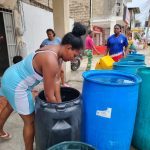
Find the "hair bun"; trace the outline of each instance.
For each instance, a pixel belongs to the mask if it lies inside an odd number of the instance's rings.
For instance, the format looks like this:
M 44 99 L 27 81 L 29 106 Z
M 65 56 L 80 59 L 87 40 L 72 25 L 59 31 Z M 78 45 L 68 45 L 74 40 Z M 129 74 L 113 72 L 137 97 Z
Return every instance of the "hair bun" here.
M 79 37 L 85 34 L 86 33 L 86 29 L 84 25 L 78 22 L 75 22 L 74 25 L 72 32 L 72 34 L 78 37 Z

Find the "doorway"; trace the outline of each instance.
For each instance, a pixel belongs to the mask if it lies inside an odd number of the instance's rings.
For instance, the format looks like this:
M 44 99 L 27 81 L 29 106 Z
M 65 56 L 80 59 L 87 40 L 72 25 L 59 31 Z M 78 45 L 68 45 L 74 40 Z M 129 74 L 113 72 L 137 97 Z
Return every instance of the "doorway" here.
M 9 66 L 9 60 L 8 53 L 7 44 L 6 35 L 4 23 L 3 13 L 1 11 L 0 13 L 0 76 L 2 76 L 4 72 Z
M 3 8 L 0 7 L 0 32 L 1 36 L 0 51 L 0 76 L 2 76 L 4 72 L 9 66 L 13 64 L 13 58 L 16 54 L 16 37 L 15 33 L 14 18 L 12 10 L 10 10 Z

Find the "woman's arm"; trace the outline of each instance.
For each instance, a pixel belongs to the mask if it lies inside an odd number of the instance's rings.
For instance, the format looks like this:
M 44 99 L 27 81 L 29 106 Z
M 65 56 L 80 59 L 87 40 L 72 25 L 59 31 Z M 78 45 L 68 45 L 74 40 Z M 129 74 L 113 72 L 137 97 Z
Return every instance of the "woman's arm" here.
M 129 49 L 127 45 L 125 48 L 125 50 L 124 57 L 128 56 L 126 55 L 129 54 Z
M 45 96 L 47 101 L 50 102 L 57 103 L 58 101 L 55 94 L 56 84 L 56 75 L 59 71 L 58 63 L 56 58 L 52 55 L 53 56 L 45 55 L 44 59 L 43 57 L 44 60 L 42 64 L 42 71 L 44 86 Z
M 109 47 L 107 47 L 105 55 L 109 55 L 109 49 L 110 51 Z
M 110 47 L 109 38 L 108 37 L 107 42 L 106 46 L 107 44 L 107 49 L 105 55 L 109 55 Z
M 62 101 L 61 98 L 60 86 L 61 82 L 60 73 L 58 73 L 56 78 L 55 89 L 55 96 L 58 103 L 60 103 Z

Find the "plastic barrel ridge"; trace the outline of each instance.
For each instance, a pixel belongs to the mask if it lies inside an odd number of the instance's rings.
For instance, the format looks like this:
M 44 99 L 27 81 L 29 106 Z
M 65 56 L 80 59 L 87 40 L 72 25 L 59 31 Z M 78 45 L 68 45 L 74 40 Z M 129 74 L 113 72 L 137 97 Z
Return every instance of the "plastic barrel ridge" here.
M 124 58 L 120 59 L 120 62 L 125 62 L 123 61 L 131 63 L 136 63 L 142 65 L 140 64 L 145 64 L 145 55 L 141 54 L 129 54 Z
M 83 103 L 83 108 L 82 116 L 83 114 L 82 123 L 82 141 L 94 146 L 97 150 L 129 150 L 130 148 L 131 141 L 134 125 L 136 112 L 137 108 L 138 96 L 139 83 L 141 82 L 141 78 L 136 75 L 134 75 L 112 70 L 94 70 L 88 71 L 83 73 L 84 80 L 83 85 L 82 95 Z
M 140 150 L 150 150 L 150 91 L 150 67 L 145 67 L 147 68 L 140 68 L 137 73 L 142 79 L 142 82 L 139 91 L 139 97 L 137 111 L 135 124 L 133 136 L 132 142 L 133 146 Z
M 116 70 L 120 70 L 120 71 L 129 73 L 136 74 L 138 69 L 141 68 L 146 67 L 145 63 L 144 62 L 140 62 L 139 60 L 139 62 L 129 61 L 121 61 L 119 62 L 115 62 L 113 65 L 113 69 Z
M 135 59 L 131 60 L 133 59 L 128 59 L 127 57 L 125 58 L 120 59 L 119 63 L 120 62 L 125 62 L 123 61 L 128 62 L 134 62 L 145 63 L 145 60 Z
M 141 54 L 129 54 L 126 56 L 127 57 L 123 59 L 130 60 L 134 60 L 132 61 L 137 60 L 140 61 L 138 60 L 144 61 L 145 59 L 145 55 Z
M 46 150 L 96 150 L 94 147 L 88 144 L 82 142 L 72 141 L 65 141 L 67 142 L 63 142 L 53 146 Z
M 52 146 L 58 143 L 66 141 L 72 141 L 72 140 L 76 141 L 80 141 L 81 119 L 81 100 L 80 98 L 81 96 L 79 91 L 73 88 L 69 87 L 62 87 L 61 89 L 61 93 L 62 103 L 47 103 L 45 98 L 44 91 L 40 92 L 35 102 L 35 134 L 36 150 L 45 150 L 51 146 Z

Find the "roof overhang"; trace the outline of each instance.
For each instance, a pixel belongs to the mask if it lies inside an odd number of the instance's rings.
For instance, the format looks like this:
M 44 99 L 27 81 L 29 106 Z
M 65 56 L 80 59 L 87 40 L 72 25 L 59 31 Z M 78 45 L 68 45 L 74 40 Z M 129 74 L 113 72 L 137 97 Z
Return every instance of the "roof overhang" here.
M 109 18 L 97 18 L 91 19 L 91 21 L 92 25 L 96 25 L 101 27 L 104 28 L 110 28 L 110 25 L 112 21 L 116 21 L 115 22 L 120 24 L 123 25 L 124 23 L 123 19 L 121 18 L 123 17 L 116 17 L 112 19 L 113 18 L 107 17 Z
M 129 10 L 134 10 L 132 11 L 136 14 L 139 14 L 140 12 L 140 8 L 138 7 L 128 7 Z

